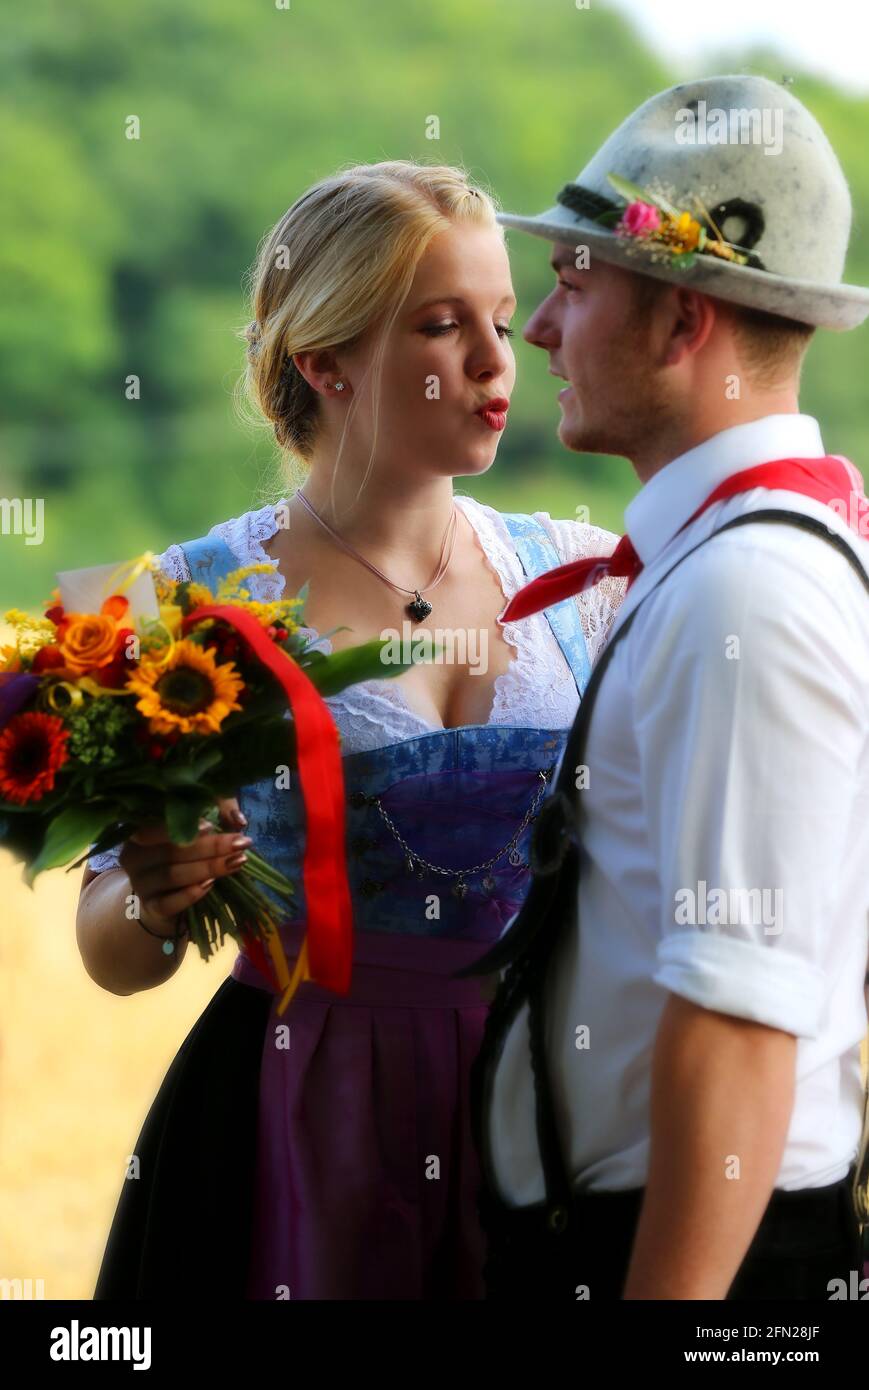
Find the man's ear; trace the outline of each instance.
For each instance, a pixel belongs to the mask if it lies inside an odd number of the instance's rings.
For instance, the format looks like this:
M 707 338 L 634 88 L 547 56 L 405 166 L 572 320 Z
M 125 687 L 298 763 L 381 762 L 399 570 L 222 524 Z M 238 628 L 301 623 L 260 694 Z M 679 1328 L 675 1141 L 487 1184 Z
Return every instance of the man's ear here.
M 675 297 L 675 309 L 665 356 L 665 365 L 678 365 L 687 356 L 700 350 L 708 340 L 716 321 L 716 307 L 711 297 L 689 288 L 678 288 Z
M 327 395 L 336 378 L 340 379 L 341 371 L 334 352 L 330 349 L 311 350 L 293 354 L 293 362 L 311 387 L 320 394 Z

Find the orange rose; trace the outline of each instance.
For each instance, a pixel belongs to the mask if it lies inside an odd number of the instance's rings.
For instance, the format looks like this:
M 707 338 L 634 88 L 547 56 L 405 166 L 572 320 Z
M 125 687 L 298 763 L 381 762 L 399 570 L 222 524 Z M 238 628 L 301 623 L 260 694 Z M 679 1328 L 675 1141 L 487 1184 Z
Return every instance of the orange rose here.
M 112 595 L 103 603 L 100 614 L 88 614 L 66 613 L 58 626 L 57 633 L 57 643 L 69 672 L 77 676 L 96 670 L 112 661 L 118 646 L 119 622 L 126 614 L 130 602 L 121 595 Z

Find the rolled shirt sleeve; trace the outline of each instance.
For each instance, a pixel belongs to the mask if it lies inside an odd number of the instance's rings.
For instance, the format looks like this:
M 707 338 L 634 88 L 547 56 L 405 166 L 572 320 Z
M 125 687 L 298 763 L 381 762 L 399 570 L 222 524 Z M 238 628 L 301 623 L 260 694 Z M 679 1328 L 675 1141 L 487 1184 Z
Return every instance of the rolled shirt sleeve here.
M 854 646 L 853 602 L 867 601 L 845 560 L 819 539 L 808 537 L 798 559 L 769 526 L 760 549 L 754 527 L 713 541 L 683 566 L 683 582 L 664 591 L 634 648 L 635 713 L 642 788 L 650 839 L 662 875 L 656 981 L 668 990 L 707 1008 L 759 1022 L 804 1037 L 816 1037 L 828 983 L 840 867 L 847 852 L 857 773 L 865 740 L 865 694 L 850 656 Z

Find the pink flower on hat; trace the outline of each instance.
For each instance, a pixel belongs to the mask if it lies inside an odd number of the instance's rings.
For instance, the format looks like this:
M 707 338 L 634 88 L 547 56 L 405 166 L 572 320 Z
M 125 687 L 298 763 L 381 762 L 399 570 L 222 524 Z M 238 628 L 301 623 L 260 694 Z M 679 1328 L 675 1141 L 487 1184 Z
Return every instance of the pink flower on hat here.
M 628 205 L 616 230 L 624 234 L 632 236 L 640 236 L 653 233 L 659 230 L 661 223 L 661 216 L 658 208 L 641 200 L 637 200 Z

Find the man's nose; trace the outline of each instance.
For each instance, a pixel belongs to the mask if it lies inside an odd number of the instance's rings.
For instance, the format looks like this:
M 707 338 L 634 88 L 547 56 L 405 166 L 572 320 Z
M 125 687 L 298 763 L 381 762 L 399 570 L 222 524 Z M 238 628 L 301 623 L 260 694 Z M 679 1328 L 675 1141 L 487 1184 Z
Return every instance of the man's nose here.
M 549 312 L 549 296 L 536 309 L 527 322 L 523 330 L 523 337 L 529 344 L 545 349 L 549 349 L 558 345 L 558 332 Z

